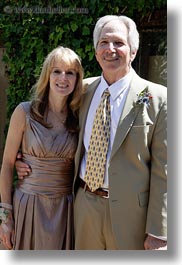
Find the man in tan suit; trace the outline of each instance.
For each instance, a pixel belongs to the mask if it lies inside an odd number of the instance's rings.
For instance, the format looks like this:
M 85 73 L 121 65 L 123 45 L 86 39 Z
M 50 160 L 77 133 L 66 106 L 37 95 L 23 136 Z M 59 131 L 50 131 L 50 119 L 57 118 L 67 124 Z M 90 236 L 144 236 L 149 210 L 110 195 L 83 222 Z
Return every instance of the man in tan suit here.
M 98 20 L 94 30 L 94 42 L 96 58 L 102 69 L 102 76 L 85 80 L 86 90 L 80 112 L 80 128 L 79 141 L 75 161 L 75 187 L 79 187 L 76 194 L 75 207 L 75 249 L 114 249 L 129 250 L 158 249 L 166 246 L 167 241 L 166 186 L 166 98 L 167 91 L 165 87 L 145 80 L 139 77 L 131 67 L 131 63 L 134 59 L 138 50 L 139 38 L 135 23 L 129 18 L 122 16 L 105 16 Z M 98 190 L 91 192 L 85 181 L 85 173 L 90 137 L 95 113 L 100 101 L 102 93 L 107 87 L 110 93 L 111 117 L 111 127 L 109 147 L 103 185 Z
M 92 250 L 96 249 L 100 250 L 109 249 L 131 250 L 156 249 L 166 248 L 167 242 L 167 180 L 166 175 L 167 117 L 167 89 L 160 85 L 150 82 L 139 77 L 132 68 L 131 64 L 135 57 L 139 46 L 139 36 L 134 21 L 124 16 L 105 16 L 98 20 L 94 30 L 94 43 L 96 58 L 102 69 L 102 77 L 84 79 L 85 87 L 85 92 L 79 118 L 80 126 L 79 141 L 75 161 L 75 177 L 74 181 L 75 201 L 75 249 L 81 250 L 85 249 Z M 108 88 L 110 95 L 111 129 L 103 183 L 100 188 L 92 192 L 86 182 L 85 176 L 89 145 L 95 114 L 103 93 Z M 24 171 L 20 166 L 18 170 L 20 175 L 24 175 Z

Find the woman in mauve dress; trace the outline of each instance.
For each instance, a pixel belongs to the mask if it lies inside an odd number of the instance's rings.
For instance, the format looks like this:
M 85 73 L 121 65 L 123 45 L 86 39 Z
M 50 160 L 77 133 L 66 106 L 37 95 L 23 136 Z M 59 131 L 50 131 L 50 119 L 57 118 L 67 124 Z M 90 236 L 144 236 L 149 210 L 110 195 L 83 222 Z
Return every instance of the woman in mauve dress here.
M 78 110 L 81 103 L 83 71 L 80 59 L 72 50 L 60 46 L 49 53 L 44 62 L 41 73 L 35 88 L 34 98 L 30 101 L 20 103 L 16 108 L 11 118 L 4 153 L 0 179 L 0 192 L 1 196 L 0 211 L 0 237 L 2 242 L 7 249 L 24 250 L 69 250 L 74 248 L 73 227 L 73 195 L 72 187 L 74 168 L 74 158 L 77 146 L 78 126 Z M 19 179 L 12 196 L 13 170 L 17 152 L 21 148 L 23 161 L 30 165 L 30 173 L 23 179 Z

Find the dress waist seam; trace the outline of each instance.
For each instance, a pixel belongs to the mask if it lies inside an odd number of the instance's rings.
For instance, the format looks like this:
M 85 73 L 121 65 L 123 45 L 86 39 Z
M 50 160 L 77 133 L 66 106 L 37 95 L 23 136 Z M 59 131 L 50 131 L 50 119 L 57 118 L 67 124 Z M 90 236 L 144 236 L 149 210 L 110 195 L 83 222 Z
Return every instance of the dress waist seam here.
M 22 187 L 19 187 L 15 188 L 26 194 L 37 196 L 42 196 L 48 198 L 58 198 L 64 196 L 68 196 L 72 195 L 72 188 L 68 189 L 70 190 L 64 191 L 58 191 L 46 192 L 42 192 L 34 190 L 28 190 Z

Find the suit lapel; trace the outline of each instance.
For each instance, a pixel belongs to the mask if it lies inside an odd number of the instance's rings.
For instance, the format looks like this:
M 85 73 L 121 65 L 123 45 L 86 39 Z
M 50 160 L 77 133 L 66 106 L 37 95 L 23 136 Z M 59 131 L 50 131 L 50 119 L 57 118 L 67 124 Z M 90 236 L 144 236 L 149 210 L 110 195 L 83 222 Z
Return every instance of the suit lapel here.
M 111 155 L 110 159 L 112 159 L 112 158 L 117 151 L 119 149 L 130 130 L 136 118 L 140 108 L 134 106 L 134 104 L 137 100 L 138 96 L 139 93 L 145 89 L 146 85 L 145 81 L 142 79 L 134 72 L 134 73 L 130 87 L 127 98 L 125 103 L 124 108 L 119 121 L 118 126 L 115 137 L 111 153 Z
M 86 92 L 83 98 L 82 107 L 81 105 L 79 117 L 80 129 L 80 135 L 79 137 L 82 141 L 85 126 L 86 120 L 90 105 L 92 99 L 96 89 L 97 89 L 98 85 L 100 82 L 100 77 L 94 81 L 91 85 L 90 84 L 87 91 L 86 89 Z

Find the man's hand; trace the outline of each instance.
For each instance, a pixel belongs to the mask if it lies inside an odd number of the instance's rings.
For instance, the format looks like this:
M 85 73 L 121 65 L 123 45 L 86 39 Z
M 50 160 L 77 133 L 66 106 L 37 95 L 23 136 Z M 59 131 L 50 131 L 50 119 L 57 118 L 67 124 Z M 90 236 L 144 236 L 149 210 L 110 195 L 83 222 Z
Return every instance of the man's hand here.
M 162 240 L 154 237 L 150 235 L 148 235 L 145 240 L 144 245 L 145 250 L 154 250 L 167 249 L 167 241 Z
M 31 170 L 30 166 L 25 163 L 21 161 L 22 156 L 21 153 L 18 153 L 17 155 L 17 159 L 15 163 L 15 166 L 17 173 L 19 179 L 23 179 L 26 175 L 27 177 L 31 171 Z

